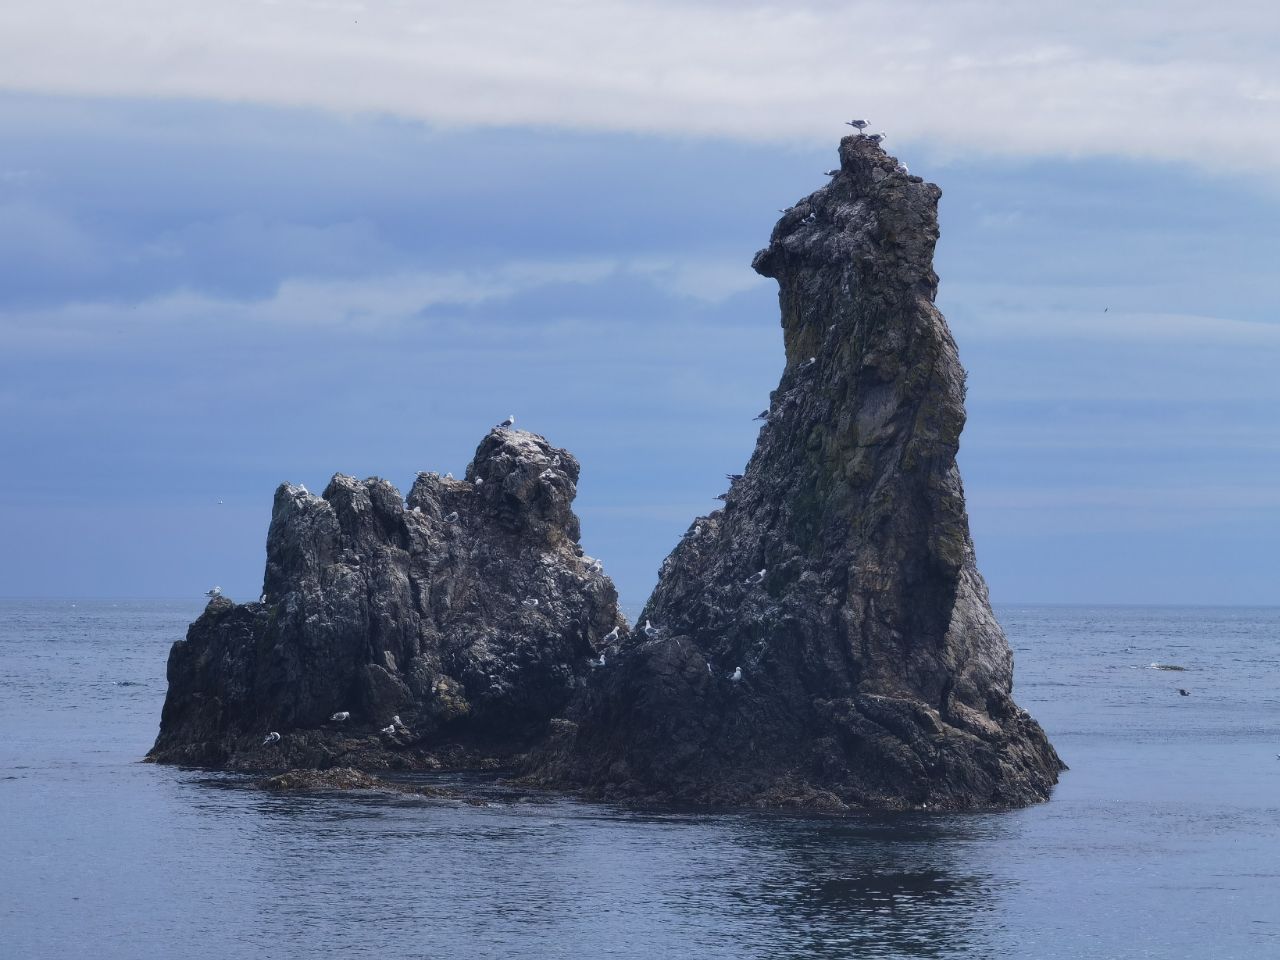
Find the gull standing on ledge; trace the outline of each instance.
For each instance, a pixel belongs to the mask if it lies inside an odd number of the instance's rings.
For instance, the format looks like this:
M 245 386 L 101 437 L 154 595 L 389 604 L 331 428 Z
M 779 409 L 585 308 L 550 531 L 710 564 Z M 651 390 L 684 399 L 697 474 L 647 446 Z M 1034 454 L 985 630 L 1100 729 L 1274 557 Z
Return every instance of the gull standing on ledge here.
M 619 636 L 620 629 L 617 625 L 603 638 L 603 643 L 613 643 L 617 641 Z
M 334 713 L 330 718 L 331 721 L 340 722 L 346 721 L 350 716 L 350 712 L 346 711 L 340 711 Z
M 221 587 L 216 585 L 209 590 L 204 594 L 211 599 L 222 595 Z
M 847 121 L 846 124 L 857 129 L 860 133 L 869 125 L 869 121 L 862 119 L 854 119 L 856 120 Z
M 496 426 L 496 429 L 509 429 L 515 424 L 515 415 L 510 415 L 503 421 Z
M 282 738 L 279 732 L 271 731 L 262 742 L 263 745 L 279 742 Z
M 740 682 L 743 678 L 742 668 L 739 666 L 735 668 L 733 674 L 728 678 L 734 683 Z
M 652 625 L 650 621 L 646 619 L 643 631 L 647 637 L 654 638 L 660 635 L 660 629 Z

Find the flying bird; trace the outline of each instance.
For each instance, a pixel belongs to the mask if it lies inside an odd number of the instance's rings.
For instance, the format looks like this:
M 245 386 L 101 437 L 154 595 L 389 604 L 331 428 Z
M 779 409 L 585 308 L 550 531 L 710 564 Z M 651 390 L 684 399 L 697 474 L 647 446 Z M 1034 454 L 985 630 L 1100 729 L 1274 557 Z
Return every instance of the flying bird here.
M 279 732 L 272 731 L 268 733 L 262 742 L 263 745 L 279 742 L 282 738 Z
M 347 711 L 340 711 L 333 714 L 330 719 L 332 721 L 339 722 L 343 722 L 349 719 L 351 713 Z

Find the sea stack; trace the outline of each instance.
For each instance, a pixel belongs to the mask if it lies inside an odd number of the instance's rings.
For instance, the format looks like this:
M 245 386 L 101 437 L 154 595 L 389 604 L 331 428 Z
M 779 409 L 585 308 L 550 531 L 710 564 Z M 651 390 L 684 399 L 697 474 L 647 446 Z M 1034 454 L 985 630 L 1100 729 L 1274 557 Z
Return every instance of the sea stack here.
M 242 605 L 217 595 L 169 654 L 167 697 L 151 761 L 242 769 L 487 767 L 506 763 L 544 735 L 580 683 L 602 638 L 622 625 L 613 584 L 579 546 L 579 522 L 572 510 L 580 468 L 573 456 L 528 432 L 496 428 L 484 438 L 463 480 L 420 473 L 406 501 L 386 480 L 335 475 L 321 497 L 289 483 L 277 488 L 268 539 L 263 599 Z
M 668 558 L 640 619 L 652 628 L 631 634 L 597 671 L 530 766 L 531 779 L 601 798 L 833 810 L 921 807 L 955 809 L 1019 806 L 1046 799 L 1063 766 L 1039 725 L 1012 701 L 1012 656 L 976 567 L 956 455 L 964 420 L 965 374 L 944 318 L 935 306 L 938 187 L 909 174 L 872 139 L 854 134 L 840 143 L 840 169 L 827 184 L 785 212 L 752 266 L 778 282 L 786 363 L 749 464 L 726 493 L 724 508 L 695 521 Z

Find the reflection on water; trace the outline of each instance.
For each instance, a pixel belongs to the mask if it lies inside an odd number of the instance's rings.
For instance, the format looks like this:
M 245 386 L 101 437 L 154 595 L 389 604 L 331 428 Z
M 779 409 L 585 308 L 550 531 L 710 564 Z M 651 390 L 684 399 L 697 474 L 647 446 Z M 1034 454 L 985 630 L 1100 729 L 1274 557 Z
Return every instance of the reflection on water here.
M 546 958 L 1147 957 L 1280 957 L 1280 669 L 1280 612 L 1020 609 L 1004 613 L 1019 656 L 1020 699 L 1043 721 L 1073 768 L 1049 804 L 1003 815 L 914 814 L 835 818 L 629 810 L 514 790 L 494 778 L 431 778 L 485 800 L 484 806 L 402 794 L 267 794 L 243 778 L 138 764 L 155 733 L 167 646 L 194 612 L 186 605 L 56 606 L 0 602 L 0 856 L 0 956 L 39 960 L 91 954 L 96 958 L 312 959 L 325 957 Z M 1144 665 L 1168 658 L 1189 667 L 1172 679 Z M 1191 699 L 1175 691 L 1195 683 Z
M 813 819 L 759 814 L 697 815 L 628 811 L 513 791 L 490 779 L 451 778 L 446 782 L 486 799 L 487 806 L 401 795 L 286 795 L 257 792 L 241 778 L 169 772 L 175 806 L 166 816 L 196 823 L 191 831 L 225 838 L 233 826 L 240 848 L 222 852 L 237 868 L 237 884 L 271 894 L 255 904 L 247 924 L 291 956 L 287 943 L 323 944 L 331 951 L 358 950 L 372 939 L 395 953 L 427 946 L 445 956 L 935 957 L 979 955 L 985 950 L 998 881 L 965 861 L 967 849 L 999 841 L 1015 823 L 1002 816 L 922 816 Z

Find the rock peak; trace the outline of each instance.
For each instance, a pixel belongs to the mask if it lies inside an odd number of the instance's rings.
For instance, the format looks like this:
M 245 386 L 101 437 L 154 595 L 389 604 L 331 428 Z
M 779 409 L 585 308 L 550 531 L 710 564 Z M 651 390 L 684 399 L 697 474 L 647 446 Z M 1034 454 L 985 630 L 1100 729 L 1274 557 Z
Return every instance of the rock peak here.
M 600 796 L 832 808 L 913 806 L 971 807 L 1013 805 L 1045 799 L 1061 765 L 1040 728 L 1011 701 L 1012 658 L 977 571 L 955 456 L 964 419 L 964 375 L 947 325 L 934 305 L 938 188 L 908 174 L 871 139 L 852 135 L 840 145 L 841 167 L 828 183 L 785 212 L 752 265 L 777 281 L 787 362 L 750 462 L 726 493 L 724 509 L 696 521 L 668 558 L 641 618 L 661 627 L 654 636 L 634 635 L 610 669 L 595 672 L 572 720 L 541 756 L 535 774 L 550 783 L 572 783 Z

